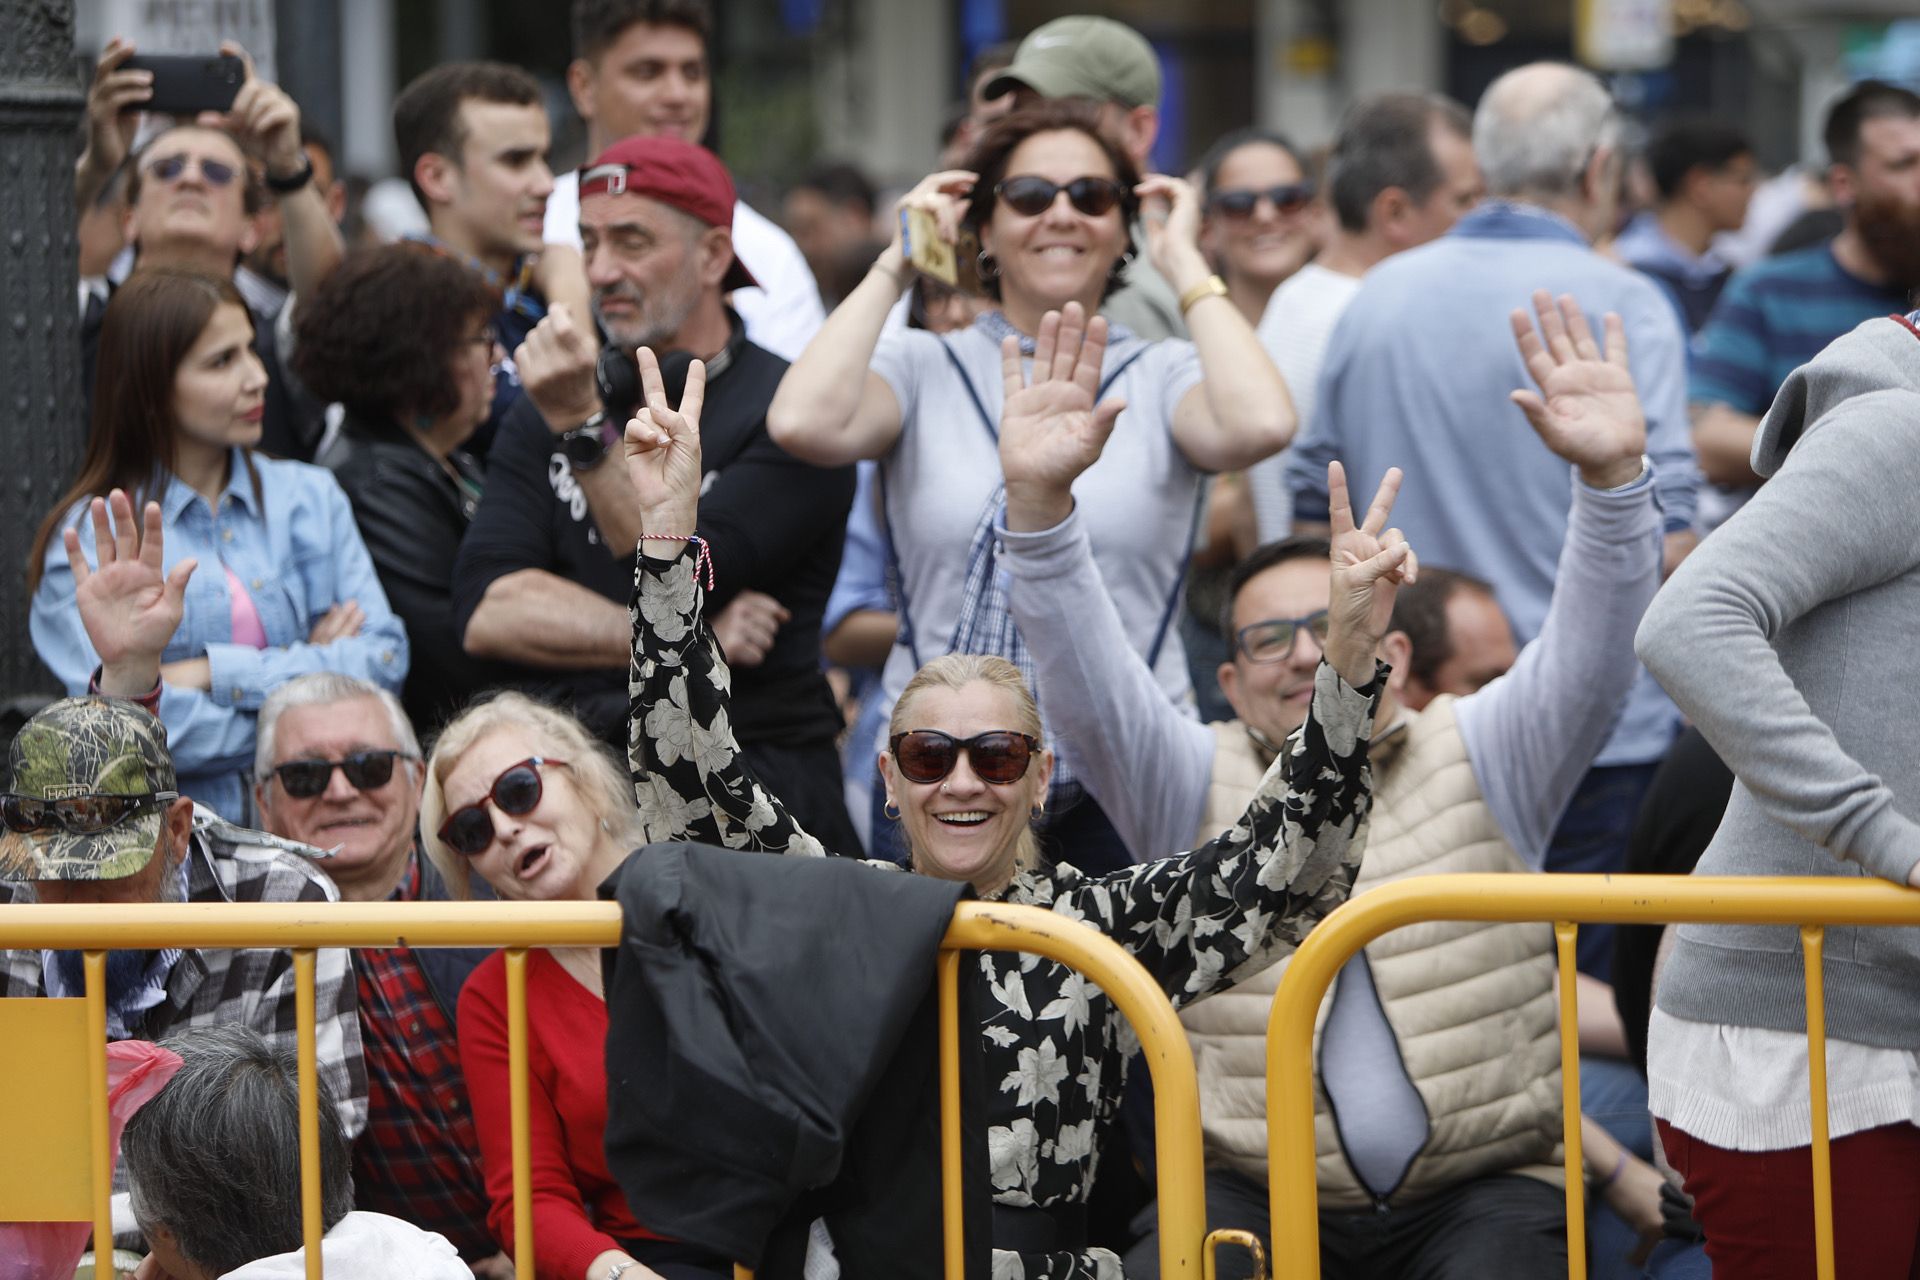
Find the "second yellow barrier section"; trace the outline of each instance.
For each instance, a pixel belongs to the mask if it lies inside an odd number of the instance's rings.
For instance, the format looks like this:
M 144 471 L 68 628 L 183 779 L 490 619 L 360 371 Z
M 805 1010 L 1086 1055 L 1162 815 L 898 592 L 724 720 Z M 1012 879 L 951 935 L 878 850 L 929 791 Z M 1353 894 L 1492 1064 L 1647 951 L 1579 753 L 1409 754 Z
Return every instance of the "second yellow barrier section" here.
M 1319 1274 L 1312 1040 L 1317 1011 L 1336 973 L 1362 947 L 1393 929 L 1425 921 L 1545 922 L 1554 924 L 1560 971 L 1570 1273 L 1577 1280 L 1585 1275 L 1583 1175 L 1580 1150 L 1573 944 L 1580 923 L 1740 923 L 1800 926 L 1806 960 L 1816 1242 L 1820 1280 L 1834 1280 L 1833 1237 L 1826 1092 L 1824 1002 L 1820 967 L 1826 926 L 1909 926 L 1920 924 L 1920 893 L 1872 878 L 1797 878 L 1476 874 L 1418 877 L 1380 886 L 1349 901 L 1320 923 L 1297 951 L 1277 991 L 1268 1025 L 1267 1075 L 1272 1239 L 1286 1242 L 1273 1258 L 1276 1280 L 1316 1280 Z
M 619 944 L 622 916 L 614 903 L 433 903 L 181 904 L 158 906 L 78 906 L 22 905 L 0 907 L 0 950 L 28 948 L 84 951 L 91 1046 L 88 1071 L 92 1150 L 106 1152 L 105 949 L 218 948 L 291 948 L 295 966 L 304 1238 L 307 1280 L 322 1280 L 314 953 L 317 948 L 410 947 L 501 947 L 506 953 L 517 1280 L 535 1280 L 531 1204 L 525 957 L 529 947 L 611 947 Z M 1028 951 L 1074 967 L 1096 983 L 1130 1021 L 1141 1043 L 1154 1082 L 1159 1160 L 1162 1274 L 1172 1280 L 1201 1280 L 1205 1215 L 1197 1082 L 1185 1035 L 1163 991 L 1123 948 L 1091 928 L 1037 907 L 963 902 L 943 939 L 938 969 L 941 1004 L 943 1165 L 947 1276 L 962 1280 L 958 1062 L 957 967 L 962 950 Z M 98 1256 L 111 1256 L 109 1162 L 102 1157 L 93 1163 L 93 1209 Z

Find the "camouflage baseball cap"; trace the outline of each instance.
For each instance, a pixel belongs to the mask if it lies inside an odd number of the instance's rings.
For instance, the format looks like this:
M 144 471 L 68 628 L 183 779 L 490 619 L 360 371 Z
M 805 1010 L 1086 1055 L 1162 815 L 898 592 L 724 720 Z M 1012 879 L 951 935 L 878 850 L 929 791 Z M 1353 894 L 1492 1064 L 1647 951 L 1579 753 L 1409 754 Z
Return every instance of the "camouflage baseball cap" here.
M 100 696 L 59 700 L 32 717 L 14 738 L 9 755 L 11 787 L 5 800 L 7 827 L 0 841 L 0 879 L 78 881 L 121 879 L 144 869 L 156 849 L 167 800 L 177 795 L 176 774 L 160 722 L 134 703 Z M 39 830 L 17 831 L 16 824 L 36 825 L 38 802 L 105 796 L 150 800 L 100 831 L 75 830 L 56 821 Z
M 1133 28 L 1107 17 L 1076 15 L 1054 19 L 1033 30 L 1018 45 L 1012 63 L 982 89 L 989 99 L 1025 87 L 1048 99 L 1078 97 L 1115 102 L 1129 108 L 1157 105 L 1161 90 L 1161 73 L 1151 44 Z

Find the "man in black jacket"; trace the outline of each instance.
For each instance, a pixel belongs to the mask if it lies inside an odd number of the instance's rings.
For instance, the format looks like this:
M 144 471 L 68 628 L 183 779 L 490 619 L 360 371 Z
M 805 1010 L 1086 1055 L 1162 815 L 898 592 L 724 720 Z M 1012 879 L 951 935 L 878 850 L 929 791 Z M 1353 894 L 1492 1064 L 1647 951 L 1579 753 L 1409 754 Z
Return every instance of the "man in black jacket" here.
M 821 469 L 800 463 L 771 442 L 764 415 L 787 364 L 747 340 L 725 294 L 754 283 L 732 246 L 733 183 L 718 159 L 698 146 L 667 137 L 634 137 L 612 145 L 582 173 L 580 223 L 596 319 L 609 340 L 611 361 L 626 366 L 641 345 L 657 351 L 675 403 L 692 357 L 708 370 L 701 447 L 707 474 L 698 530 L 711 552 L 715 581 L 707 602 L 734 673 L 735 732 L 761 780 L 829 847 L 858 847 L 845 810 L 834 740 L 842 722 L 820 668 L 819 634 L 824 603 L 836 576 L 854 485 L 852 468 Z M 464 542 L 454 577 L 454 609 L 469 654 L 516 664 L 535 691 L 560 696 L 603 738 L 625 744 L 633 555 L 640 534 L 639 505 L 620 464 L 605 465 L 634 405 L 603 405 L 594 375 L 599 341 L 585 322 L 557 304 L 514 355 L 527 397 L 506 419 L 491 456 L 486 497 Z
M 400 947 L 352 952 L 368 1087 L 368 1124 L 354 1144 L 355 1207 L 402 1218 L 448 1237 L 478 1275 L 505 1278 L 513 1273 L 487 1228 L 488 1203 L 456 1040 L 456 1011 L 461 989 L 486 950 Z M 323 868 L 334 881 L 343 901 L 446 901 L 449 894 L 432 864 L 418 849 L 416 831 L 424 765 L 413 728 L 392 694 L 350 676 L 317 672 L 282 685 L 265 701 L 258 720 L 256 800 L 263 827 L 271 834 L 333 851 Z

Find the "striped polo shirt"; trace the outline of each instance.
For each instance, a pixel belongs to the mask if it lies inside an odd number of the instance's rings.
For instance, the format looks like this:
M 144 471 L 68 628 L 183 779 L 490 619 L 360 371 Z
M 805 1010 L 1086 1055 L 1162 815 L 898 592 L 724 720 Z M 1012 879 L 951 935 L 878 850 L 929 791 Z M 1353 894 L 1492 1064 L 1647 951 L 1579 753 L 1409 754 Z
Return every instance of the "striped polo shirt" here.
M 1839 337 L 1868 319 L 1908 311 L 1907 296 L 1900 289 L 1864 282 L 1841 268 L 1828 242 L 1760 261 L 1732 277 L 1705 327 L 1695 336 L 1689 376 L 1691 402 L 1725 404 L 1741 413 L 1763 415 L 1787 376 Z

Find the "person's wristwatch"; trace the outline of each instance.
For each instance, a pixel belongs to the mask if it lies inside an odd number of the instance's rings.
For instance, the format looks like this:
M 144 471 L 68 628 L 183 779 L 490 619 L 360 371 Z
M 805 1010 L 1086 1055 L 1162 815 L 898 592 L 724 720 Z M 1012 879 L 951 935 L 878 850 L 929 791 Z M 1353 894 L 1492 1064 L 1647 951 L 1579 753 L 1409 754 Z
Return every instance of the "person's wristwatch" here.
M 315 176 L 311 158 L 303 153 L 300 169 L 284 176 L 274 174 L 270 169 L 265 173 L 263 181 L 268 190 L 277 195 L 288 195 L 296 192 L 307 186 Z
M 607 1273 L 605 1280 L 618 1280 L 625 1273 L 642 1265 L 638 1260 L 630 1260 L 614 1263 Z
M 603 411 L 597 411 L 577 427 L 561 435 L 558 440 L 560 450 L 574 472 L 588 472 L 598 467 L 605 459 L 610 447 L 603 428 L 608 416 Z

